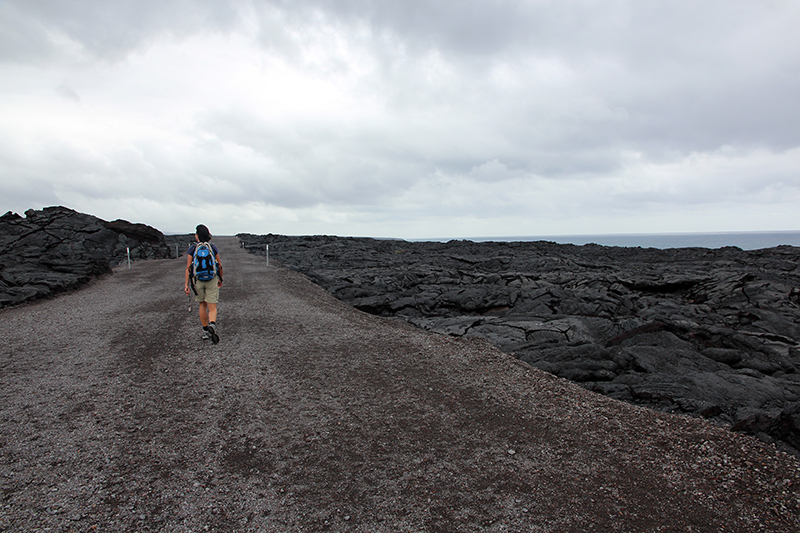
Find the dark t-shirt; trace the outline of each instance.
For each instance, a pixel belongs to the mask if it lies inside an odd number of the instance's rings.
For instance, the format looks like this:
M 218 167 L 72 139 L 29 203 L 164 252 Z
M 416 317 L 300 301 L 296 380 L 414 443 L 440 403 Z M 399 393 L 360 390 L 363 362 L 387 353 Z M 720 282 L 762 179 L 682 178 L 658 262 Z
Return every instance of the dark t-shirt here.
M 189 248 L 187 252 L 188 257 L 189 256 L 193 256 L 198 244 L 199 243 L 193 243 Z M 215 258 L 219 253 L 217 247 L 212 243 L 211 245 L 213 253 Z

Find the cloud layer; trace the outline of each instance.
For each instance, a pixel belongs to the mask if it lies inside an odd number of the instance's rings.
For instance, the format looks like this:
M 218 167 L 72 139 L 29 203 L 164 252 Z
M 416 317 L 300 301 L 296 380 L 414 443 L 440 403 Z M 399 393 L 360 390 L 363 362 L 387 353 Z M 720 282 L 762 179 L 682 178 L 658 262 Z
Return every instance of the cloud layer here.
M 58 203 L 108 219 L 121 218 L 148 223 L 168 232 L 184 232 L 204 221 L 216 233 L 326 233 L 410 238 L 652 232 L 797 230 L 800 225 L 800 59 L 800 8 L 796 3 L 735 1 L 651 2 L 612 0 L 575 2 L 482 0 L 381 2 L 368 0 L 111 2 L 70 3 L 26 0 L 0 3 L 0 209 L 19 211 Z

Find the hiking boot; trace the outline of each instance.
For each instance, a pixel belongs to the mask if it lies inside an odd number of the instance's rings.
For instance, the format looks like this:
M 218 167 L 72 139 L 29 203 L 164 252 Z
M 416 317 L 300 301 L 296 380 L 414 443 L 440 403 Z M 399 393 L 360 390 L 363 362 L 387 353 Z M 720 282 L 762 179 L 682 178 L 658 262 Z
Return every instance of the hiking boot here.
M 203 341 L 210 339 L 211 337 L 209 332 L 205 330 L 204 329 L 201 338 Z
M 215 344 L 219 342 L 219 337 L 216 332 L 216 325 L 212 323 L 208 325 L 208 332 L 213 343 Z

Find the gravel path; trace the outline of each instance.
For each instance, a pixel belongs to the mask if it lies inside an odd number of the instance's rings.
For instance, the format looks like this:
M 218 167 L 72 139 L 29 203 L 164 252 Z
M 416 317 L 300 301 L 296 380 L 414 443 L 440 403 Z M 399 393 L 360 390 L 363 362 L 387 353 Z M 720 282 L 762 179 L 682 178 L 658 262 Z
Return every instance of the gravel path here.
M 243 531 L 465 532 L 478 531 L 573 532 L 800 531 L 800 462 L 754 440 L 695 420 L 652 412 L 599 396 L 525 365 L 482 342 L 428 334 L 400 322 L 363 314 L 339 302 L 301 276 L 239 250 L 236 238 L 217 238 L 227 277 L 221 293 L 219 345 L 201 341 L 196 311 L 182 291 L 184 260 L 141 261 L 79 291 L 52 300 L 0 311 L 4 337 L 0 351 L 0 531 L 162 531 L 166 532 Z

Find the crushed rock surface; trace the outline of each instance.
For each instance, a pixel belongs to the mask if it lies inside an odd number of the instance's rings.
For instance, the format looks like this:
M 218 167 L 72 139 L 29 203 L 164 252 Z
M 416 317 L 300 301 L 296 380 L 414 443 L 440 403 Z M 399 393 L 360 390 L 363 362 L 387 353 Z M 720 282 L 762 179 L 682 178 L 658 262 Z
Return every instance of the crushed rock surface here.
M 338 301 L 300 275 L 245 252 L 233 237 L 216 239 L 227 275 L 221 292 L 219 345 L 201 341 L 196 306 L 183 293 L 183 259 L 138 262 L 77 292 L 0 312 L 5 337 L 0 347 L 0 531 L 149 531 L 172 532 L 230 531 L 463 532 L 617 532 L 800 531 L 800 462 L 768 445 L 699 420 L 654 412 L 597 395 L 518 361 L 478 339 L 457 339 L 418 330 L 401 321 L 364 314 Z

